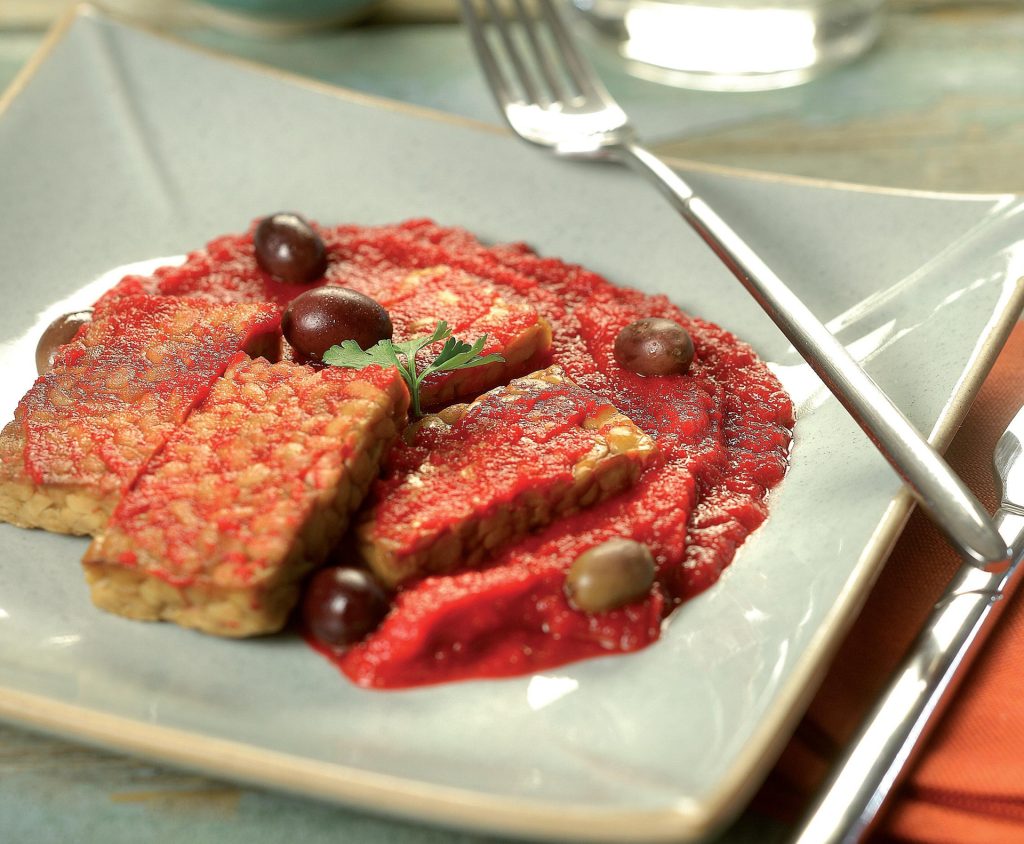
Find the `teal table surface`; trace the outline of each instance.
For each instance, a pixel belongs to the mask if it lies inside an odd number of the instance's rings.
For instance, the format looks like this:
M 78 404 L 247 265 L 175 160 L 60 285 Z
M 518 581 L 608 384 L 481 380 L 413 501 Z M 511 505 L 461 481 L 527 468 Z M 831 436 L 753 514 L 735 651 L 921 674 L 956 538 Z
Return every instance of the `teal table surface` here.
M 948 191 L 979 192 L 1024 191 L 1020 154 L 1024 136 L 1024 5 L 979 8 L 968 5 L 891 13 L 884 36 L 875 49 L 860 60 L 802 86 L 770 92 L 721 94 L 674 89 L 631 77 L 623 71 L 611 51 L 594 44 L 589 51 L 611 92 L 625 105 L 643 135 L 663 154 L 715 164 L 866 184 Z M 466 37 L 456 24 L 381 26 L 319 35 L 300 40 L 255 42 L 220 32 L 201 30 L 188 33 L 189 40 L 347 87 L 497 123 L 501 120 L 473 64 Z
M 797 88 L 753 94 L 714 94 L 668 88 L 627 76 L 611 54 L 594 44 L 589 49 L 613 93 L 623 101 L 646 137 L 664 154 L 717 165 L 764 170 L 814 178 L 938 191 L 1024 192 L 1024 83 L 1024 4 L 913 2 L 894 2 L 880 45 L 859 61 Z M 504 840 L 379 818 L 294 797 L 242 787 L 0 725 L 0 842 L 192 842 L 261 844 L 280 841 L 418 844 L 479 844 Z M 256 38 L 199 24 L 194 16 L 165 13 L 153 22 L 196 44 L 334 84 L 492 123 L 501 122 L 472 61 L 466 39 L 444 2 L 390 7 L 363 25 L 288 38 Z M 0 88 L 6 87 L 42 41 L 41 17 L 5 15 L 0 7 Z M 720 840 L 732 844 L 778 840 L 784 829 L 749 810 Z

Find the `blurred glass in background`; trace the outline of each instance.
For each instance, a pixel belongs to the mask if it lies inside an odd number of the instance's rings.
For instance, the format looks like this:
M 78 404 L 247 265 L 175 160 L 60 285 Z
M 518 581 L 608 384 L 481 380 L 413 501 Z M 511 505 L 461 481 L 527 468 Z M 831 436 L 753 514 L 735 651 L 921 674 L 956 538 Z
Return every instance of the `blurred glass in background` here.
M 884 0 L 572 0 L 574 6 L 603 40 L 610 42 L 636 75 L 668 84 L 715 91 L 752 91 L 785 87 L 807 81 L 818 73 L 859 56 L 875 42 L 880 34 Z

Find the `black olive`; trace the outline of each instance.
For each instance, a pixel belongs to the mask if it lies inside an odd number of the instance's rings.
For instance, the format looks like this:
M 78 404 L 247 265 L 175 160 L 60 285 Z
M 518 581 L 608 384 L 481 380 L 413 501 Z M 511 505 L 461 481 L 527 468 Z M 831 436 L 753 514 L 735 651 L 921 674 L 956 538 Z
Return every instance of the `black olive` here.
M 306 628 L 317 641 L 334 646 L 347 646 L 359 641 L 378 626 L 389 610 L 389 601 L 383 589 L 370 573 L 361 569 L 342 567 L 333 567 L 320 570 L 310 580 L 302 601 L 302 617 Z
M 257 262 L 262 269 L 282 281 L 292 284 L 310 284 L 325 274 L 327 264 L 326 251 L 323 241 L 314 229 L 301 217 L 292 213 L 279 213 L 261 220 L 254 233 L 254 243 Z
M 45 329 L 38 342 L 35 357 L 38 374 L 43 375 L 50 371 L 57 351 L 61 346 L 71 342 L 83 325 L 91 322 L 93 313 L 92 309 L 86 309 L 81 311 L 65 314 L 56 319 Z
M 676 322 L 661 318 L 644 318 L 636 321 L 624 327 L 617 336 L 614 345 L 614 354 L 617 361 L 626 369 L 645 376 L 661 376 L 686 374 L 694 358 L 694 345 L 688 332 Z
M 285 310 L 282 320 L 282 331 L 287 341 L 302 357 L 321 362 L 325 350 L 346 340 L 355 340 L 364 351 L 383 339 L 390 339 L 394 333 L 388 312 L 373 299 L 348 288 L 330 286 L 315 288 L 296 297 Z

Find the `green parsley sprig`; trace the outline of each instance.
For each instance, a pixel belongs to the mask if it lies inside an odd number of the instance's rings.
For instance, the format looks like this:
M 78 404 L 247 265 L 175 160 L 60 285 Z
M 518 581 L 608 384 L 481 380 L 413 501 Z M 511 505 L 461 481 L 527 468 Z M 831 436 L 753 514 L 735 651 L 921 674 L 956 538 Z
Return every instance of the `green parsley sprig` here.
M 424 380 L 433 373 L 465 369 L 505 360 L 500 354 L 480 355 L 488 337 L 484 334 L 472 344 L 454 338 L 446 322 L 440 319 L 431 335 L 395 344 L 390 340 L 382 340 L 368 350 L 363 350 L 355 340 L 346 340 L 340 345 L 333 346 L 324 353 L 323 362 L 330 365 L 356 369 L 362 369 L 371 365 L 396 366 L 408 386 L 411 397 L 411 412 L 415 419 L 421 416 L 420 391 Z M 417 371 L 416 354 L 427 346 L 442 340 L 446 341 L 436 358 L 421 371 Z

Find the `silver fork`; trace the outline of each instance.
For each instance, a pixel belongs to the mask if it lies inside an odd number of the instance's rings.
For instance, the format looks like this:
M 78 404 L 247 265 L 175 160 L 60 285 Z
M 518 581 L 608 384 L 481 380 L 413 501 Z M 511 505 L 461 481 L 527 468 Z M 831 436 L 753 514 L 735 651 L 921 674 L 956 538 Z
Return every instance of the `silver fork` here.
M 877 822 L 884 805 L 909 767 L 915 754 L 947 705 L 1024 576 L 1024 411 L 1019 410 L 998 441 L 993 460 L 1002 499 L 994 520 L 1013 552 L 1009 566 L 1003 572 L 985 572 L 966 562 L 954 576 L 917 638 L 859 730 L 791 841 L 795 844 L 858 844 Z
M 675 208 L 751 294 L 860 425 L 956 547 L 985 569 L 1003 567 L 1008 557 L 1007 547 L 986 511 L 952 470 L 838 341 L 741 238 L 677 173 L 640 144 L 624 110 L 613 100 L 582 53 L 551 0 L 536 0 L 537 15 L 531 13 L 523 0 L 512 0 L 503 7 L 498 0 L 483 0 L 487 16 L 478 11 L 478 0 L 460 0 L 461 12 L 489 86 L 512 129 L 524 139 L 567 157 L 614 160 L 631 166 L 652 180 Z M 498 38 L 488 38 L 485 18 L 489 18 Z

